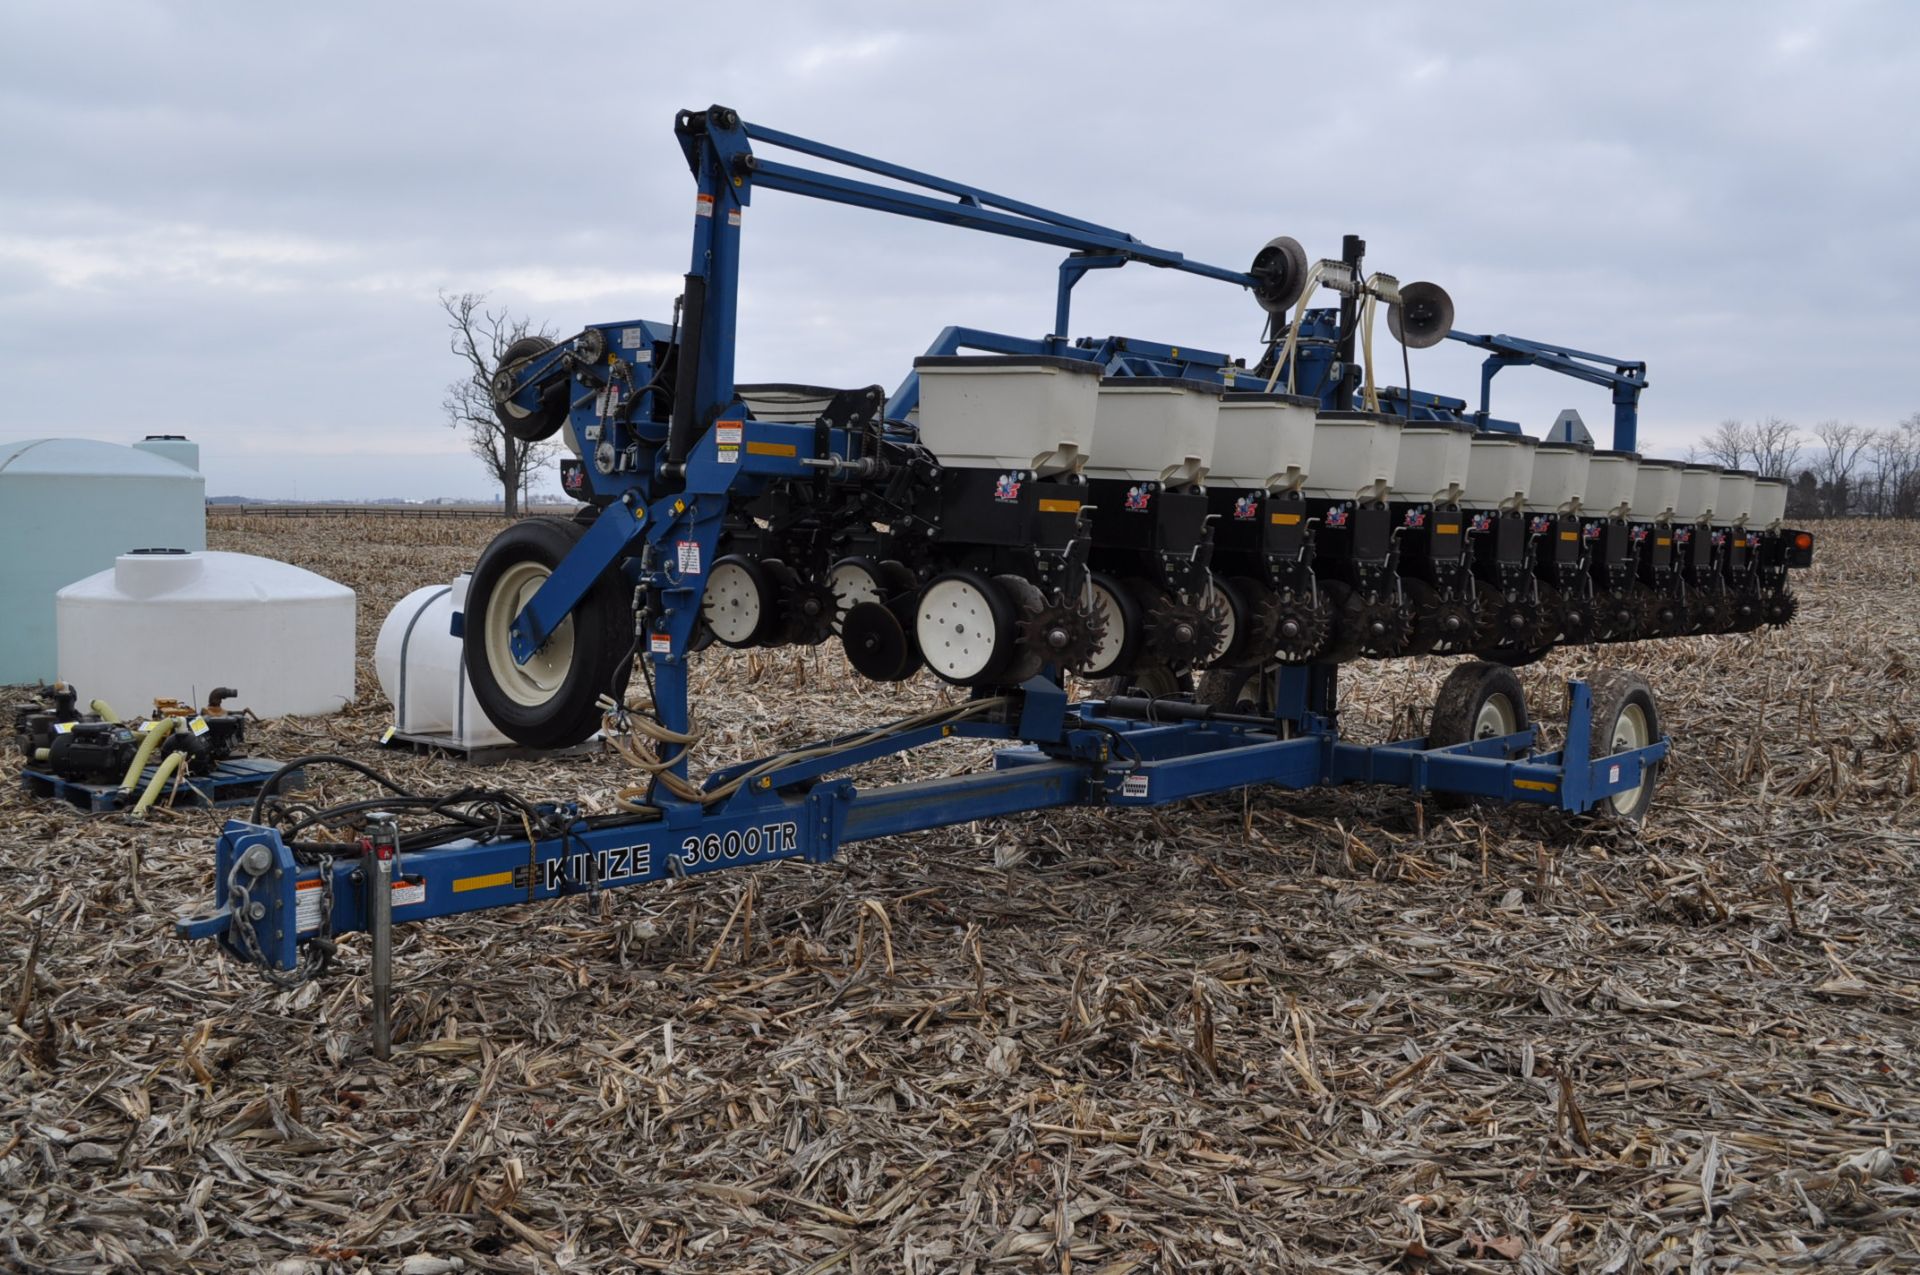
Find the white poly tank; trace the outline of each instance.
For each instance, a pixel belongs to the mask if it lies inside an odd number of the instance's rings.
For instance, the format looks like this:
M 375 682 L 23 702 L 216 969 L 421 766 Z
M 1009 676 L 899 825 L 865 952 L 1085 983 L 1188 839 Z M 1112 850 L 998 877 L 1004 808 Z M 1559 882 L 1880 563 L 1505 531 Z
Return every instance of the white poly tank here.
M 199 702 L 217 685 L 235 688 L 235 703 L 265 717 L 336 712 L 353 698 L 355 679 L 355 597 L 353 591 L 310 571 L 275 560 L 237 553 L 150 550 L 121 555 L 111 568 L 62 589 L 57 598 L 58 676 L 89 698 L 102 697 L 124 716 L 148 712 L 156 696 Z
M 1751 516 L 1758 476 L 1753 471 L 1727 470 L 1721 475 L 1714 500 L 1713 511 L 1714 522 L 1732 525 L 1746 525 Z
M 1709 464 L 1686 464 L 1681 467 L 1679 490 L 1674 502 L 1674 520 L 1682 524 L 1706 522 L 1712 517 L 1723 467 Z
M 1050 474 L 1076 472 L 1086 461 L 1093 442 L 1101 368 L 1091 361 L 1049 356 L 927 356 L 914 360 L 920 391 L 917 423 L 922 443 L 946 466 Z
M 1539 444 L 1535 450 L 1532 475 L 1525 494 L 1527 512 L 1547 514 L 1566 512 L 1571 513 L 1584 506 L 1592 454 L 1592 448 L 1584 443 L 1546 441 Z
M 1320 413 L 1316 419 L 1313 448 L 1305 494 L 1310 498 L 1344 501 L 1386 501 L 1397 470 L 1403 422 L 1399 417 L 1378 413 L 1350 411 Z
M 1642 522 L 1672 522 L 1680 491 L 1681 467 L 1678 462 L 1643 457 L 1638 470 L 1632 506 L 1634 520 Z
M 199 446 L 183 435 L 148 435 L 132 446 L 137 450 L 175 462 L 185 468 L 199 472 Z
M 1641 459 L 1637 453 L 1611 450 L 1594 451 L 1589 464 L 1586 495 L 1582 498 L 1584 510 L 1591 516 L 1628 516 L 1632 509 Z
M 1415 421 L 1406 424 L 1400 434 L 1399 451 L 1392 491 L 1394 499 L 1411 502 L 1429 502 L 1442 505 L 1457 503 L 1466 490 L 1474 428 L 1469 422 Z
M 1522 507 L 1531 480 L 1538 442 L 1533 438 L 1515 433 L 1481 432 L 1473 436 L 1467 491 L 1462 503 L 1472 508 L 1501 509 Z
M 1223 391 L 1219 383 L 1190 379 L 1149 377 L 1115 377 L 1100 382 L 1096 412 L 1096 450 L 1084 470 L 1089 477 L 1186 485 L 1204 480 L 1212 465 L 1215 435 Z
M 0 590 L 0 685 L 51 681 L 57 674 L 55 595 L 60 588 L 113 565 L 116 557 L 132 549 L 156 545 L 198 550 L 205 546 L 205 489 L 203 476 L 174 462 L 134 448 L 87 439 L 35 439 L 0 444 Z
M 382 624 L 375 646 L 375 668 L 383 692 L 394 707 L 393 725 L 404 735 L 446 737 L 454 747 L 473 749 L 512 745 L 513 741 L 497 729 L 481 708 L 467 679 L 461 639 L 451 634 L 452 614 L 463 610 L 470 576 L 462 573 L 451 585 L 426 586 L 409 594 L 398 603 Z
M 1220 401 L 1213 448 L 1213 463 L 1206 480 L 1209 486 L 1237 489 L 1266 489 L 1276 491 L 1297 489 L 1307 478 L 1311 461 L 1317 400 L 1305 396 L 1262 392 L 1228 392 Z
M 1788 499 L 1789 485 L 1784 478 L 1757 478 L 1748 525 L 1752 528 L 1762 530 L 1772 528 L 1784 518 Z

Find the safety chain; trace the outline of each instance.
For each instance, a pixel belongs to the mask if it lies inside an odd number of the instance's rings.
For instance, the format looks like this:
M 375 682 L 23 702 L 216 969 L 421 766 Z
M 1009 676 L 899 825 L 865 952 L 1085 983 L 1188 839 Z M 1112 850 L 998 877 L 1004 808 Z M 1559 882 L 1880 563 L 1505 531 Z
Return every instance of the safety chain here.
M 292 971 L 282 972 L 271 965 L 259 944 L 250 889 L 242 879 L 245 875 L 243 855 L 235 860 L 228 877 L 229 908 L 232 925 L 248 958 L 268 981 L 278 987 L 290 990 L 322 976 L 331 965 L 334 946 L 328 937 L 334 902 L 334 888 L 332 864 L 322 864 L 322 888 L 320 933 L 313 938 L 297 941 L 296 966 Z M 304 953 L 318 953 L 309 961 Z

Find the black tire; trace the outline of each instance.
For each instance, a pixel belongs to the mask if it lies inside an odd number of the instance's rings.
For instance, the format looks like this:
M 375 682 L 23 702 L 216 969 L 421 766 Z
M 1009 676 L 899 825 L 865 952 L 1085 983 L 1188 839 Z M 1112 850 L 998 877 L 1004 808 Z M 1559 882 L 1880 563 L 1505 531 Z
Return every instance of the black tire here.
M 1589 681 L 1592 697 L 1592 713 L 1589 739 L 1591 759 L 1596 760 L 1658 741 L 1661 737 L 1659 716 L 1650 685 L 1640 675 L 1622 671 L 1604 671 Z M 1659 776 L 1660 762 L 1654 762 L 1644 770 L 1641 786 L 1605 799 L 1593 809 L 1595 814 L 1620 823 L 1638 824 L 1650 808 Z
M 568 406 L 565 395 L 561 394 L 544 400 L 539 407 L 531 411 L 521 409 L 511 401 L 495 397 L 494 402 L 496 416 L 507 433 L 518 441 L 529 443 L 542 441 L 555 433 L 566 421 Z M 515 363 L 545 352 L 553 347 L 553 342 L 544 337 L 528 336 L 515 341 L 503 352 L 495 379 L 496 389 L 500 385 L 502 374 L 512 369 Z
M 1270 715 L 1274 712 L 1273 694 L 1275 669 L 1240 666 L 1210 669 L 1201 676 L 1195 695 L 1196 702 L 1235 712 Z
M 1444 681 L 1433 709 L 1427 739 L 1428 748 L 1447 747 L 1509 731 L 1490 729 L 1484 713 L 1491 707 L 1506 718 L 1515 733 L 1530 725 L 1523 692 L 1517 676 L 1505 665 L 1476 660 L 1456 664 Z M 1472 804 L 1473 799 L 1460 793 L 1434 792 L 1435 803 L 1443 808 L 1458 809 Z M 1505 699 L 1506 709 L 1502 714 L 1495 702 L 1499 698 Z
M 490 626 L 497 639 L 516 613 L 500 614 L 512 601 L 499 593 L 504 578 L 517 596 L 524 594 L 536 571 L 549 574 L 584 536 L 586 527 L 567 518 L 525 518 L 498 534 L 483 551 L 470 579 L 463 622 L 463 660 L 478 703 L 493 723 L 519 744 L 536 748 L 566 748 L 586 741 L 601 725 L 600 695 L 624 695 L 635 647 L 630 594 L 617 571 L 608 571 L 589 589 L 543 651 L 551 649 L 564 631 L 572 644 L 564 666 L 545 665 L 551 688 L 516 678 L 510 691 L 501 678 L 515 675 L 495 668 L 489 649 Z M 510 662 L 512 656 L 499 648 L 495 653 Z

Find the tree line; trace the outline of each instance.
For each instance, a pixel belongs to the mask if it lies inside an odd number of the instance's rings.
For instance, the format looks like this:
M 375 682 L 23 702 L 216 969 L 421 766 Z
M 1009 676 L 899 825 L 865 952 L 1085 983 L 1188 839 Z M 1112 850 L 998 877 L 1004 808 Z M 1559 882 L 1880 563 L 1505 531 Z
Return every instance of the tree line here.
M 1787 478 L 1790 483 L 1788 513 L 1796 517 L 1866 516 L 1909 519 L 1920 517 L 1920 411 L 1883 430 L 1837 420 L 1822 421 L 1806 434 L 1793 423 L 1773 415 L 1754 422 L 1725 419 L 1703 440 L 1689 449 L 1688 458 L 1756 472 L 1765 477 Z

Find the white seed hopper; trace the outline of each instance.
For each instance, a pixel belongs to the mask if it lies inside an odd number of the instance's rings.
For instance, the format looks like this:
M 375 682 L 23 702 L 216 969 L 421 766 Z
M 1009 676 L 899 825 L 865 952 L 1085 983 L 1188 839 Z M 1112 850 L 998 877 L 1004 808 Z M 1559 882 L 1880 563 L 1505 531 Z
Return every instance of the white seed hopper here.
M 1582 443 L 1542 441 L 1535 450 L 1533 470 L 1526 494 L 1525 506 L 1528 512 L 1544 514 L 1575 513 L 1584 510 L 1593 451 L 1589 445 Z
M 1222 390 L 1220 384 L 1190 379 L 1146 377 L 1116 377 L 1100 382 L 1096 414 L 1099 452 L 1084 468 L 1088 477 L 1157 482 L 1176 487 L 1202 481 L 1211 468 Z
M 1363 412 L 1322 412 L 1316 417 L 1311 464 L 1304 493 L 1310 498 L 1383 502 L 1388 498 L 1397 469 L 1403 423 L 1397 416 Z
M 1482 432 L 1473 436 L 1467 490 L 1462 503 L 1468 507 L 1484 509 L 1518 510 L 1524 506 L 1526 492 L 1531 482 L 1538 441 L 1518 433 Z
M 1673 505 L 1675 521 L 1682 524 L 1706 522 L 1711 519 L 1723 470 L 1721 466 L 1706 464 L 1686 464 L 1681 467 L 1679 489 Z
M 1642 458 L 1635 452 L 1601 450 L 1592 453 L 1588 469 L 1586 494 L 1583 498 L 1583 508 L 1588 514 L 1596 516 L 1610 515 L 1626 518 L 1631 512 Z
M 1735 526 L 1746 525 L 1751 517 L 1757 483 L 1757 475 L 1752 471 L 1726 470 L 1721 475 L 1714 500 L 1713 511 L 1714 521 Z
M 1392 492 L 1395 500 L 1443 505 L 1457 504 L 1467 489 L 1474 428 L 1469 422 L 1411 421 L 1401 431 L 1399 452 Z
M 918 423 L 922 442 L 947 466 L 1050 474 L 1077 471 L 1088 461 L 1094 435 L 1101 369 L 1089 361 L 1047 356 L 932 356 L 915 359 L 920 388 Z
M 1681 467 L 1678 462 L 1643 457 L 1638 468 L 1632 506 L 1633 517 L 1640 522 L 1673 522 L 1680 493 Z
M 1747 526 L 1758 529 L 1774 528 L 1784 518 L 1789 494 L 1789 485 L 1784 478 L 1757 478 Z
M 1281 491 L 1299 489 L 1308 479 L 1313 449 L 1317 399 L 1281 393 L 1249 392 L 1225 394 L 1220 401 L 1213 448 L 1213 463 L 1206 482 L 1211 487 Z

